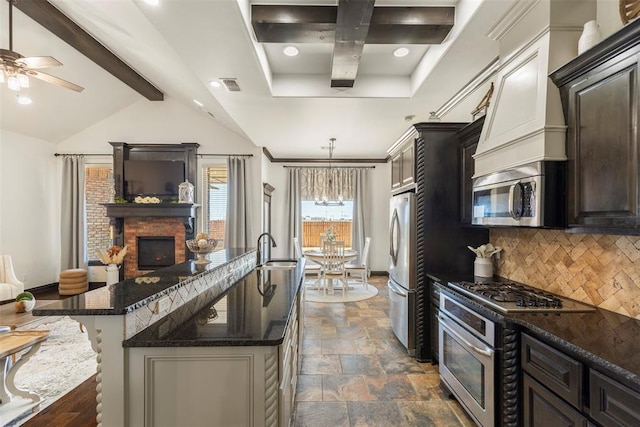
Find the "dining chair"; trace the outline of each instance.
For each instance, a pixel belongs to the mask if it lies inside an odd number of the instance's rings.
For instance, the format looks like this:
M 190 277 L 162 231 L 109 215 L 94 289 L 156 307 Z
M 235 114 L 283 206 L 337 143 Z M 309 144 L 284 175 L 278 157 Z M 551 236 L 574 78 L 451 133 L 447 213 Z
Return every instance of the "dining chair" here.
M 306 257 L 302 251 L 301 245 L 298 236 L 293 238 L 294 245 L 294 249 L 296 258 L 305 258 L 306 262 L 304 272 L 305 274 L 310 273 L 316 276 L 316 282 L 315 280 L 316 289 L 318 290 L 320 289 L 321 275 L 321 265 L 318 264 Z
M 338 280 L 342 282 L 343 299 L 346 295 L 348 286 L 345 265 L 345 246 L 344 241 L 324 241 L 322 247 L 323 257 L 321 274 L 325 296 L 327 292 L 329 280 L 333 281 Z
M 348 278 L 354 275 L 359 275 L 361 281 L 356 281 L 355 283 L 364 285 L 366 290 L 368 290 L 368 280 L 367 280 L 370 275 L 370 271 L 368 267 L 368 257 L 370 245 L 371 238 L 366 236 L 365 243 L 362 254 L 362 256 L 359 263 L 346 263 L 345 267 Z

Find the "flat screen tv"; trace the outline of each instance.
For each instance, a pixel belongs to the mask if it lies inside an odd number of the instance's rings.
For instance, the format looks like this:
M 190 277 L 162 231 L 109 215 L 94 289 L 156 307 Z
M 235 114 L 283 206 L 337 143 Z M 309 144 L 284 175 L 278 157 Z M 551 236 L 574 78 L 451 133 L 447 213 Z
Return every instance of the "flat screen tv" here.
M 183 161 L 158 160 L 124 160 L 124 198 L 129 201 L 133 201 L 136 196 L 154 196 L 159 198 L 164 202 L 169 202 L 178 199 L 178 188 L 179 184 L 185 181 L 185 165 Z

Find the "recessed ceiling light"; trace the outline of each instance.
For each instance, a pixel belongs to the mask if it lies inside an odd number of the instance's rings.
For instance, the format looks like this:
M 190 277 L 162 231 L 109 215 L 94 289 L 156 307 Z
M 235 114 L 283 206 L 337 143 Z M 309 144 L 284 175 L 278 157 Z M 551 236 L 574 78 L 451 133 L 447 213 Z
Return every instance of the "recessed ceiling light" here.
M 27 96 L 22 95 L 18 95 L 17 98 L 18 99 L 18 103 L 24 105 L 28 105 L 32 103 L 32 99 Z
M 199 101 L 195 99 L 192 101 L 199 107 L 203 107 L 203 104 Z
M 216 88 L 221 87 L 221 83 L 219 81 L 215 80 L 212 80 L 209 82 L 210 86 L 211 86 Z
M 291 57 L 296 56 L 299 54 L 299 50 L 297 47 L 293 46 L 287 46 L 283 48 L 283 52 L 286 56 L 290 56 Z
M 144 0 L 149 4 L 155 6 L 157 6 L 159 4 L 159 0 Z
M 394 50 L 393 53 L 395 57 L 403 57 L 408 55 L 409 53 L 409 49 L 404 47 L 401 47 Z

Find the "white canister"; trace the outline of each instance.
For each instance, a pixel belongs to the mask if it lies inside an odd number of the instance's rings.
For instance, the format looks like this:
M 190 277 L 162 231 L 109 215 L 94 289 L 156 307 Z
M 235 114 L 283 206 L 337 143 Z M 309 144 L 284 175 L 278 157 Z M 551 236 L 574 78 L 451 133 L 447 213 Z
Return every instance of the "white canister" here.
M 491 258 L 484 258 L 476 257 L 474 264 L 474 276 L 483 277 L 493 277 L 493 264 Z
M 601 34 L 596 20 L 592 20 L 585 23 L 583 27 L 583 31 L 578 41 L 578 54 L 581 54 L 592 47 L 599 43 L 603 39 Z

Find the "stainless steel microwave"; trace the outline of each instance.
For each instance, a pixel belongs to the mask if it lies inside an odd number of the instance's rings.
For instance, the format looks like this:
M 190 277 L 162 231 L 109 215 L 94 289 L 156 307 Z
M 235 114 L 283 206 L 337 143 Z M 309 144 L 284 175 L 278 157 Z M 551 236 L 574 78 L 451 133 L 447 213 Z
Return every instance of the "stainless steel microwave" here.
M 541 161 L 527 164 L 510 169 L 489 174 L 474 179 L 473 186 L 472 225 L 498 226 L 557 227 L 566 227 L 565 171 L 567 162 L 553 161 Z

